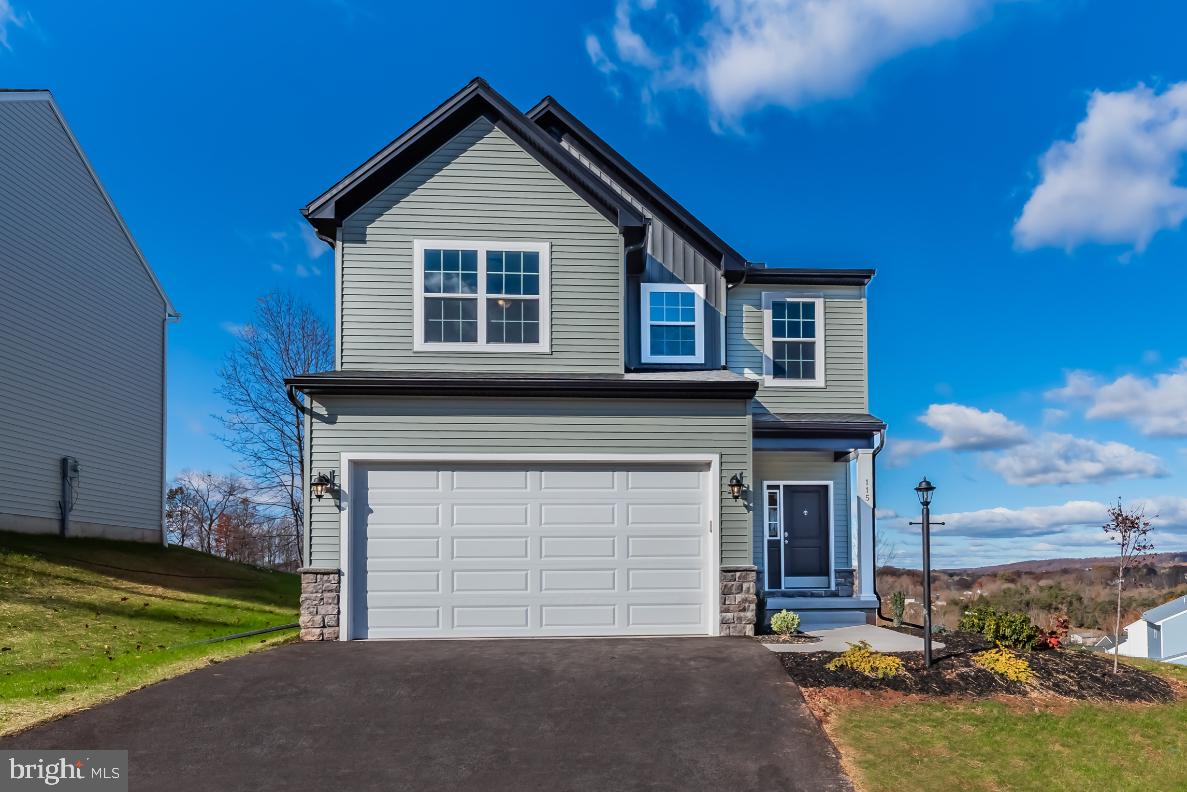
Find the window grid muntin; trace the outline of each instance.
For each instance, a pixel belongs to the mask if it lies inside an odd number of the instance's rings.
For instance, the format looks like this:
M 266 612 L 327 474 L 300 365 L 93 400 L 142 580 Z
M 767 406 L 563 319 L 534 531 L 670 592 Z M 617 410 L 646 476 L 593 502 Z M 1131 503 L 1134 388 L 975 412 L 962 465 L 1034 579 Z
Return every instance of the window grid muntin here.
M 770 369 L 767 375 L 768 384 L 778 383 L 808 385 L 823 385 L 823 362 L 818 353 L 822 348 L 823 301 L 816 297 L 774 297 L 768 304 L 764 295 L 764 302 L 767 306 L 767 339 L 769 346 L 768 358 Z
M 543 297 L 547 291 L 549 246 L 542 243 L 494 243 L 461 241 L 439 243 L 419 242 L 420 310 L 423 315 L 418 344 L 431 345 L 445 344 L 462 348 L 525 347 L 532 351 L 548 351 L 547 319 L 549 312 Z M 430 308 L 430 301 L 442 297 L 452 297 L 469 300 L 475 307 L 476 319 L 472 322 L 467 314 L 464 318 L 465 324 L 456 324 L 457 333 L 442 330 L 441 311 Z M 514 297 L 508 303 L 532 303 L 536 308 L 524 317 L 520 305 L 519 318 L 507 316 L 507 306 L 496 306 L 504 312 L 490 319 L 487 314 L 496 298 Z M 487 260 L 495 262 L 495 274 L 501 277 L 494 283 L 488 283 Z M 438 292 L 431 289 L 457 288 L 456 292 Z M 499 340 L 526 336 L 530 341 Z M 457 323 L 460 318 L 455 316 L 444 321 Z M 498 326 L 498 332 L 490 334 L 491 325 Z M 472 323 L 477 331 L 472 336 L 469 331 Z M 430 321 L 437 324 L 436 332 L 430 328 Z M 456 306 L 448 304 L 442 309 L 451 310 Z M 437 338 L 464 339 L 438 341 Z M 440 282 L 432 276 L 441 273 Z M 486 288 L 493 284 L 497 291 Z
M 643 338 L 641 350 L 643 362 L 668 363 L 703 363 L 702 339 L 703 325 L 702 309 L 704 297 L 703 286 L 696 284 L 672 283 L 643 283 L 640 288 L 644 298 L 640 305 Z M 656 330 L 664 328 L 688 328 L 689 332 L 682 330 Z
M 534 344 L 539 343 L 539 299 L 510 299 L 505 297 L 487 298 L 487 343 L 501 343 Z
M 815 355 L 815 343 L 811 341 L 775 341 L 772 345 L 772 376 L 778 379 L 795 380 L 815 380 L 817 363 Z
M 650 352 L 651 356 L 674 357 L 696 357 L 696 331 L 695 324 L 670 324 L 652 323 L 649 328 Z

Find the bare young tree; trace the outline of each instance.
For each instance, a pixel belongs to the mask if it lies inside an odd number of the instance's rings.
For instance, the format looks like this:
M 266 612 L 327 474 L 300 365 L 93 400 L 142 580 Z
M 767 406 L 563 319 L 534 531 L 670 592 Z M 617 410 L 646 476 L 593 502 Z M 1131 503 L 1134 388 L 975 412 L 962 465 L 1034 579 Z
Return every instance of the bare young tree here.
M 1126 570 L 1132 568 L 1137 560 L 1153 551 L 1154 547 L 1149 535 L 1152 529 L 1152 524 L 1141 507 L 1126 508 L 1119 498 L 1116 504 L 1108 509 L 1109 522 L 1102 527 L 1109 540 L 1116 544 L 1119 550 L 1118 572 L 1116 582 L 1116 614 L 1114 636 L 1114 674 L 1118 671 L 1122 607 L 1122 594 Z
M 206 553 L 213 553 L 216 548 L 217 530 L 220 522 L 243 496 L 246 486 L 235 477 L 207 472 L 185 471 L 178 476 L 169 492 L 172 501 L 167 509 L 174 511 L 173 524 L 182 527 L 176 529 L 175 538 L 179 539 L 178 544 L 185 544 Z
M 304 418 L 288 398 L 283 379 L 300 374 L 331 369 L 333 362 L 333 339 L 330 329 L 310 305 L 287 293 L 272 293 L 260 298 L 252 321 L 244 328 L 219 373 L 222 381 L 216 392 L 228 403 L 226 414 L 218 417 L 225 430 L 220 439 L 243 459 L 243 472 L 253 481 L 262 500 L 269 501 L 291 513 L 291 527 L 299 541 L 303 526 L 304 448 Z

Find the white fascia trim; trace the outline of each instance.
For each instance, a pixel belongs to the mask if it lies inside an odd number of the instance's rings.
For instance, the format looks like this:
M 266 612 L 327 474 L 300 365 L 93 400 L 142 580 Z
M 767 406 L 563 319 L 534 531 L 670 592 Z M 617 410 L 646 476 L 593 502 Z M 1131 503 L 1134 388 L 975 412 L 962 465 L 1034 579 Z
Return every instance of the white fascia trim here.
M 763 336 L 763 383 L 765 387 L 782 388 L 822 388 L 826 387 L 825 376 L 826 362 L 824 296 L 821 292 L 810 293 L 806 292 L 780 291 L 780 292 L 762 292 Z M 772 304 L 777 301 L 810 302 L 815 303 L 816 351 L 816 377 L 812 380 L 800 380 L 778 379 L 773 376 Z
M 338 491 L 338 506 L 340 511 L 339 584 L 339 641 L 351 640 L 350 602 L 351 594 L 350 536 L 351 532 L 351 494 L 355 466 L 360 464 L 393 462 L 420 463 L 432 462 L 451 463 L 493 462 L 498 463 L 661 463 L 665 462 L 706 465 L 708 478 L 706 495 L 709 516 L 708 525 L 710 552 L 706 554 L 708 568 L 706 586 L 708 622 L 705 633 L 714 636 L 720 635 L 720 565 L 721 463 L 719 454 L 681 454 L 563 453 L 551 454 L 517 453 L 506 454 L 408 453 L 390 452 L 356 453 L 341 452 L 339 460 Z
M 763 502 L 763 537 L 764 581 L 770 577 L 766 574 L 766 549 L 765 544 L 769 539 L 766 534 L 766 493 L 769 487 L 779 487 L 779 518 L 781 532 L 784 509 L 782 490 L 783 485 L 802 486 L 827 486 L 828 514 L 829 564 L 829 590 L 835 589 L 836 583 L 834 482 L 830 480 L 764 480 L 762 484 Z M 784 580 L 783 569 L 783 547 L 781 543 L 780 557 L 781 565 L 779 572 L 779 581 L 782 589 Z M 819 590 L 818 587 L 803 587 L 803 590 Z
M 704 316 L 705 288 L 703 284 L 665 283 L 641 283 L 640 288 L 640 337 L 641 363 L 704 363 Z M 650 319 L 649 299 L 652 292 L 692 292 L 696 297 L 694 304 L 694 333 L 695 353 L 690 356 L 674 356 L 652 355 L 650 351 L 650 328 L 653 323 Z M 657 322 L 662 325 L 686 326 L 686 323 Z
M 527 241 L 428 239 L 413 239 L 414 302 L 413 307 L 413 352 L 506 353 L 551 353 L 550 268 L 550 242 Z M 431 343 L 424 340 L 424 278 L 423 255 L 428 247 L 459 250 L 473 250 L 477 252 L 478 277 L 478 293 L 458 296 L 477 300 L 478 341 L 474 343 Z M 486 250 L 538 252 L 540 259 L 539 288 L 539 342 L 534 344 L 492 344 L 486 342 Z

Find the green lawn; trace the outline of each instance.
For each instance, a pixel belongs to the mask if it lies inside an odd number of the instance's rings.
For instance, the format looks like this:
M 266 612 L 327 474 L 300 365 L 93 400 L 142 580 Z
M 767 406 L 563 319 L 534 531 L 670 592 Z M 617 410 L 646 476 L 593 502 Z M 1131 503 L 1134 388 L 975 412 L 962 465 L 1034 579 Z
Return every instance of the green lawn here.
M 910 701 L 893 704 L 861 703 L 843 710 L 832 724 L 832 735 L 865 792 L 913 790 L 974 792 L 1008 790 L 1154 790 L 1187 789 L 1187 701 L 1161 705 L 1075 704 L 1049 704 L 1039 707 L 995 701 L 960 703 Z M 1136 661 L 1146 668 L 1187 683 L 1187 668 Z
M 185 549 L 139 543 L 33 536 L 0 532 L 0 734 L 8 733 L 213 662 L 293 638 L 294 630 L 200 646 L 186 646 L 200 640 L 296 622 L 299 584 L 297 575 L 253 569 Z

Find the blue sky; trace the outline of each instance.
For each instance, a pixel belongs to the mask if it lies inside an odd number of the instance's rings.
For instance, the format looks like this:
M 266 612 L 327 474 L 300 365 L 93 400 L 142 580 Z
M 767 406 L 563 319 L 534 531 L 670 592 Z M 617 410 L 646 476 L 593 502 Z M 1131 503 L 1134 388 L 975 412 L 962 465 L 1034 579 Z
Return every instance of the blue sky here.
M 354 0 L 232 4 L 70 3 L 0 0 L 0 86 L 49 87 L 184 319 L 170 330 L 169 468 L 229 469 L 234 461 L 215 438 L 216 368 L 259 295 L 276 288 L 296 291 L 330 315 L 333 261 L 306 231 L 297 209 L 478 73 L 524 109 L 550 92 L 750 259 L 788 266 L 873 266 L 879 271 L 870 291 L 871 407 L 891 425 L 891 443 L 880 461 L 881 529 L 897 538 L 902 564 L 913 561 L 916 539 L 900 518 L 917 510 L 911 486 L 924 472 L 939 485 L 936 504 L 951 524 L 935 538 L 940 564 L 1107 553 L 1099 528 L 1103 502 L 1121 496 L 1158 513 L 1158 549 L 1187 551 L 1187 373 L 1182 298 L 1187 193 L 1180 168 L 1187 145 L 1187 7 L 1175 2 L 912 0 L 681 2 L 613 0 L 575 4 L 395 4 Z

